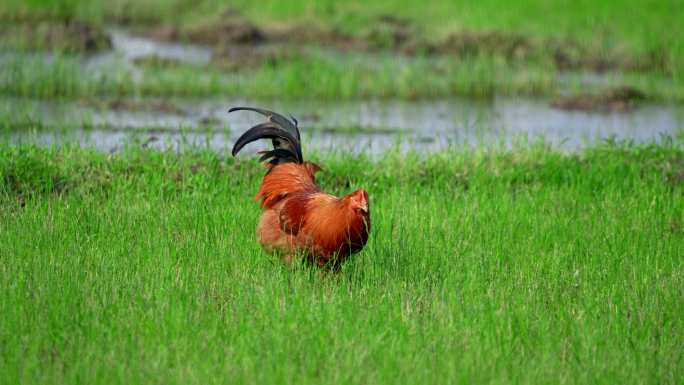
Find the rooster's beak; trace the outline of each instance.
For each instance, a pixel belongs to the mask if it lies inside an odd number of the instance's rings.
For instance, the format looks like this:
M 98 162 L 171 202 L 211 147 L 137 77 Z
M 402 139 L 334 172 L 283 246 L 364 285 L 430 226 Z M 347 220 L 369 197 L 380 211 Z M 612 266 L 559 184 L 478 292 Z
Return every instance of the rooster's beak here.
M 367 214 L 368 212 L 368 205 L 369 204 L 365 203 L 361 205 L 360 204 L 359 208 L 363 213 Z

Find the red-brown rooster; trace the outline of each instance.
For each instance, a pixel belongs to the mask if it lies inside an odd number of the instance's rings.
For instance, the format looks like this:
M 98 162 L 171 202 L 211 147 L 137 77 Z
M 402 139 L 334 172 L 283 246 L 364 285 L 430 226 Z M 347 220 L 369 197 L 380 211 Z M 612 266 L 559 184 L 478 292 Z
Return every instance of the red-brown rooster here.
M 303 160 L 297 120 L 292 117 L 292 121 L 274 112 L 257 108 L 235 107 L 228 111 L 249 110 L 267 116 L 267 121 L 249 129 L 235 143 L 232 152 L 233 157 L 248 143 L 261 139 L 271 139 L 274 149 L 269 151 L 262 151 L 260 161 L 268 161 L 266 174 L 255 199 L 260 200 L 263 212 L 257 228 L 257 236 L 260 243 L 267 252 L 280 254 L 285 262 L 290 263 L 297 256 L 302 256 L 319 266 L 330 266 L 337 267 L 352 254 L 361 250 L 367 242 L 370 230 L 370 216 L 368 194 L 363 188 L 341 198 L 323 192 L 315 183 L 315 173 L 321 169 L 318 165 Z

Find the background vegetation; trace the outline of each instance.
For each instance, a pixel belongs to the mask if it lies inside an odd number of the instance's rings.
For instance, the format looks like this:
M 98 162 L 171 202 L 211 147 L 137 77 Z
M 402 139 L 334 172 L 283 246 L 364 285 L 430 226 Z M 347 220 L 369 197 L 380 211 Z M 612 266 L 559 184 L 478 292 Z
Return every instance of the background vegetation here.
M 146 73 L 141 83 L 132 81 L 131 72 L 83 77 L 88 71 L 78 59 L 58 60 L 37 70 L 27 57 L 19 57 L 0 71 L 0 92 L 13 95 L 89 96 L 95 94 L 207 95 L 214 94 L 260 97 L 324 98 L 351 97 L 440 97 L 453 95 L 484 96 L 498 94 L 555 96 L 568 89 L 567 82 L 559 80 L 558 74 L 594 73 L 610 74 L 602 84 L 589 84 L 590 88 L 625 86 L 637 88 L 651 99 L 684 100 L 684 48 L 682 24 L 684 5 L 679 1 L 561 1 L 519 0 L 502 7 L 499 1 L 441 2 L 429 5 L 395 0 L 372 2 L 296 1 L 192 1 L 123 0 L 85 2 L 77 0 L 49 1 L 27 1 L 9 0 L 0 5 L 0 20 L 6 21 L 0 31 L 0 43 L 17 49 L 46 48 L 74 54 L 106 45 L 106 26 L 120 25 L 158 39 L 199 43 L 215 47 L 215 58 L 208 66 L 162 65 L 155 60 L 140 63 Z M 253 43 L 282 46 L 266 54 L 236 47 L 253 47 Z M 577 81 L 570 83 L 570 92 L 586 92 L 587 85 Z M 91 40 L 83 43 L 84 30 Z

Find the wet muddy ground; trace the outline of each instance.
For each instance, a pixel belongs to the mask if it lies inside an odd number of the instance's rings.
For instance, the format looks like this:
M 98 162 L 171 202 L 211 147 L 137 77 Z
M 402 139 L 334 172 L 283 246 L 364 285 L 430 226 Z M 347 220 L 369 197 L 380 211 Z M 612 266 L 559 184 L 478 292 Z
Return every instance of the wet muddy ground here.
M 498 56 L 508 61 L 522 61 L 544 57 L 560 70 L 586 70 L 600 72 L 615 70 L 649 71 L 656 70 L 666 73 L 672 73 L 672 65 L 665 50 L 658 49 L 645 52 L 637 57 L 628 54 L 617 47 L 591 47 L 570 39 L 539 39 L 520 34 L 494 31 L 476 31 L 462 30 L 437 39 L 428 35 L 407 19 L 389 14 L 380 14 L 368 21 L 368 26 L 361 35 L 352 35 L 335 28 L 322 28 L 314 24 L 302 25 L 292 25 L 276 28 L 265 28 L 257 26 L 243 18 L 238 11 L 228 9 L 217 21 L 197 26 L 163 25 L 140 31 L 154 40 L 181 41 L 218 47 L 275 43 L 314 44 L 343 50 L 366 51 L 386 50 L 405 55 L 427 55 L 431 56 L 450 55 L 461 57 L 473 57 L 481 54 Z
M 15 142 L 32 141 L 45 144 L 57 144 L 76 141 L 107 151 L 115 150 L 128 143 L 160 148 L 188 145 L 207 145 L 216 150 L 228 149 L 240 133 L 259 121 L 259 117 L 246 113 L 227 114 L 228 107 L 240 105 L 257 105 L 294 115 L 300 120 L 306 139 L 305 146 L 316 149 L 380 153 L 395 146 L 431 151 L 443 150 L 451 146 L 512 145 L 517 142 L 543 140 L 556 147 L 572 150 L 604 140 L 647 142 L 680 135 L 684 127 L 684 112 L 677 104 L 645 104 L 643 94 L 637 89 L 611 86 L 616 82 L 610 76 L 593 73 L 561 72 L 558 81 L 602 86 L 600 93 L 563 95 L 553 100 L 499 97 L 484 101 L 449 99 L 417 101 L 382 100 L 365 100 L 334 102 L 273 102 L 215 99 L 116 99 L 96 98 L 66 102 L 3 98 L 5 120 L 3 134 Z M 145 36 L 133 34 L 121 28 L 106 28 L 110 50 L 99 50 L 83 57 L 92 71 L 107 71 L 112 68 L 127 68 L 134 76 L 141 76 L 138 67 L 152 61 L 155 65 L 181 63 L 199 66 L 232 63 L 238 65 L 256 57 L 269 57 L 278 47 L 268 43 L 286 38 L 282 35 L 261 33 L 247 27 L 231 30 L 227 24 L 216 36 L 198 31 L 184 35 L 172 29 Z M 487 36 L 485 46 L 500 46 L 512 55 L 523 55 L 530 43 L 521 38 L 511 43 L 499 36 Z M 394 35 L 401 21 L 385 19 L 390 41 L 403 46 L 411 34 L 407 29 L 405 38 Z M 467 50 L 479 40 L 471 36 L 451 43 Z M 217 47 L 217 38 L 233 33 L 228 45 Z M 196 43 L 180 43 L 173 40 L 182 38 Z M 50 61 L 51 54 L 38 54 Z
M 261 102 L 245 100 L 198 99 L 175 99 L 171 100 L 145 99 L 102 102 L 98 104 L 79 102 L 52 102 L 40 100 L 6 99 L 2 102 L 5 106 L 17 105 L 17 111 L 22 111 L 6 129 L 13 141 L 34 141 L 45 144 L 56 144 L 75 141 L 107 151 L 115 150 L 128 143 L 160 148 L 199 145 L 222 151 L 230 148 L 235 139 L 244 131 L 261 120 L 260 116 L 246 112 L 226 113 L 229 107 L 243 105 L 258 105 L 294 115 L 299 121 L 305 138 L 304 146 L 310 149 L 366 152 L 377 154 L 396 146 L 428 151 L 444 150 L 452 146 L 505 146 L 541 140 L 561 149 L 574 150 L 606 140 L 645 142 L 657 142 L 680 135 L 684 129 L 684 111 L 676 105 L 642 105 L 636 110 L 625 112 L 604 111 L 600 112 L 573 111 L 552 108 L 547 101 L 516 98 L 496 98 L 488 102 L 459 99 L 420 101 L 383 100 L 328 102 Z M 41 124 L 28 120 L 29 116 L 41 116 Z

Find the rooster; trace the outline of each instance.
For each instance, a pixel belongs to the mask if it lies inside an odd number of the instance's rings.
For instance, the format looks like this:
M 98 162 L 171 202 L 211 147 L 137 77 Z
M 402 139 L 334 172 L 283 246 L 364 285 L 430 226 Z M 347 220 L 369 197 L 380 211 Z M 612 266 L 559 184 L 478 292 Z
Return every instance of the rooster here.
M 248 143 L 261 139 L 272 139 L 273 150 L 259 152 L 261 162 L 266 162 L 267 171 L 255 199 L 259 201 L 263 212 L 256 231 L 259 242 L 266 252 L 280 255 L 285 263 L 291 263 L 298 255 L 321 267 L 328 266 L 336 268 L 351 255 L 361 250 L 366 243 L 370 232 L 369 194 L 361 188 L 341 198 L 323 192 L 316 184 L 315 174 L 322 169 L 316 164 L 303 160 L 297 119 L 291 116 L 292 121 L 272 111 L 248 107 L 234 107 L 229 112 L 241 110 L 254 111 L 267 117 L 267 121 L 249 129 L 235 143 L 231 153 L 234 157 Z

